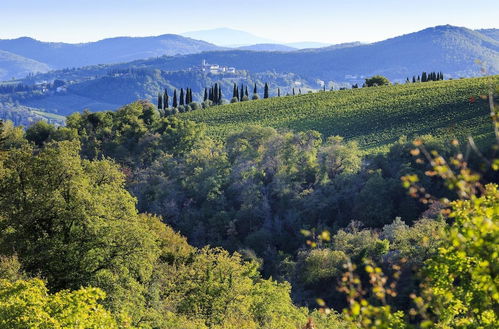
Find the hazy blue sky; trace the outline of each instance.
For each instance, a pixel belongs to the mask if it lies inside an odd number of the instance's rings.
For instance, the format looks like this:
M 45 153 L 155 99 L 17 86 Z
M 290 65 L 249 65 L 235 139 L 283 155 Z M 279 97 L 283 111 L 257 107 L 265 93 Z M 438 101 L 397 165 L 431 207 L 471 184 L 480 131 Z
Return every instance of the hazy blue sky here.
M 91 41 L 114 36 L 141 36 L 165 34 L 220 27 L 226 27 L 244 30 L 260 36 L 283 42 L 306 41 L 318 41 L 334 43 L 352 41 L 375 41 L 437 25 L 447 24 L 477 28 L 499 27 L 499 0 L 493 0 L 298 0 L 195 0 L 18 0 L 0 0 L 0 38 L 12 38 L 22 36 L 30 36 L 40 40 L 74 42 Z

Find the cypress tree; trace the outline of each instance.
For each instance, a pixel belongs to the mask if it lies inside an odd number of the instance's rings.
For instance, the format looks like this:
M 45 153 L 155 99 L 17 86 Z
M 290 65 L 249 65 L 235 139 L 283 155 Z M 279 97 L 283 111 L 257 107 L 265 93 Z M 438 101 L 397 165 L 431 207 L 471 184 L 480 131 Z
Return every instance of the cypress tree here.
M 249 97 L 248 86 L 246 86 L 245 89 L 245 96 L 248 97 Z
M 204 94 L 203 101 L 207 101 L 208 99 L 208 91 L 206 87 L 204 90 Z
M 412 83 L 416 83 L 416 78 L 417 77 L 413 76 L 412 81 Z
M 255 82 L 254 87 L 254 89 L 253 93 L 256 94 L 258 94 L 257 88 L 257 84 Z
M 421 82 L 427 82 L 427 73 L 425 72 L 422 73 Z
M 299 93 L 301 96 L 302 93 L 301 88 L 299 88 Z
M 418 74 L 417 81 L 417 82 L 421 82 L 421 78 Z
M 293 88 L 292 91 L 292 95 L 295 96 L 296 95 L 295 91 L 295 88 Z
M 267 83 L 265 83 L 264 92 L 264 99 L 270 98 L 269 97 L 269 88 Z
M 163 97 L 161 93 L 158 93 L 158 97 L 157 106 L 158 109 L 163 109 Z
M 280 97 L 281 97 L 280 87 L 279 89 L 278 87 L 278 91 L 277 96 Z
M 216 82 L 213 88 L 213 102 L 214 104 L 218 104 L 218 85 Z
M 239 96 L 239 101 L 243 102 L 241 101 L 243 101 L 244 93 L 244 86 L 245 85 L 241 84 Z
M 164 90 L 163 99 L 163 109 L 168 109 L 169 107 L 169 98 L 168 94 L 167 89 Z
M 222 89 L 220 84 L 218 87 L 218 104 L 222 104 Z
M 177 92 L 175 88 L 173 98 L 173 102 L 172 106 L 173 108 L 177 108 L 178 106 L 177 96 Z
M 180 106 L 183 106 L 184 104 L 184 90 L 185 89 L 181 88 L 180 95 Z
M 212 86 L 209 90 L 209 94 L 208 99 L 211 101 L 213 101 L 213 88 Z
M 238 98 L 238 88 L 236 83 L 234 83 L 233 88 L 233 93 L 232 98 Z

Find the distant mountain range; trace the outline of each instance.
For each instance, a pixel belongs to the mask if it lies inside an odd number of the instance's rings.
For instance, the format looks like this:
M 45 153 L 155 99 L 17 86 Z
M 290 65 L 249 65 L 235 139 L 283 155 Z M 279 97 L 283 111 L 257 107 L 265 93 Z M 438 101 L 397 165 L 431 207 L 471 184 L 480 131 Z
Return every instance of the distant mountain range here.
M 22 77 L 25 72 L 45 72 L 47 68 L 56 69 L 79 67 L 90 65 L 118 63 L 167 55 L 171 56 L 197 53 L 205 51 L 223 50 L 224 48 L 202 41 L 170 34 L 151 37 L 121 37 L 106 39 L 95 42 L 77 44 L 42 42 L 28 37 L 6 40 L 0 40 L 0 50 L 6 51 L 26 59 L 8 57 L 7 55 L 1 55 L 3 60 L 1 64 L 0 69 L 4 71 L 3 76 L 9 78 L 13 76 Z M 44 65 L 35 65 L 35 61 L 39 63 Z
M 481 61 L 490 75 L 499 73 L 499 29 L 473 30 L 462 27 L 446 25 L 430 28 L 417 32 L 370 44 L 355 42 L 314 49 L 297 50 L 293 47 L 277 44 L 258 44 L 237 49 L 229 49 L 181 36 L 168 34 L 156 37 L 133 38 L 123 37 L 82 44 L 46 43 L 27 38 L 0 41 L 0 73 L 3 78 L 19 77 L 31 72 L 45 72 L 50 69 L 88 66 L 86 65 L 117 63 L 112 65 L 87 67 L 70 71 L 71 79 L 104 75 L 109 69 L 144 68 L 159 69 L 165 71 L 176 71 L 188 69 L 199 65 L 202 60 L 218 64 L 256 72 L 274 71 L 284 73 L 294 73 L 304 77 L 341 82 L 359 82 L 366 76 L 381 74 L 395 80 L 403 80 L 407 77 L 425 71 L 443 71 L 447 77 L 474 76 L 481 74 L 476 61 Z M 63 79 L 68 78 L 66 73 L 58 72 L 48 76 Z
M 278 45 L 283 48 L 275 47 L 276 51 L 290 51 L 294 49 L 320 48 L 329 46 L 332 44 L 308 41 L 288 43 L 283 43 L 273 40 L 265 38 L 243 31 L 227 28 L 219 28 L 215 29 L 188 32 L 181 34 L 183 36 L 205 41 L 214 44 L 225 47 L 243 49 L 247 47 L 252 47 L 246 50 L 259 50 L 257 46 L 266 45 Z M 261 51 L 272 51 L 272 48 L 264 47 Z
M 273 44 L 277 41 L 257 36 L 247 32 L 233 29 L 225 28 L 219 28 L 213 29 L 187 32 L 181 34 L 182 36 L 204 41 L 221 46 L 230 47 L 236 47 L 247 46 L 257 44 Z
M 265 44 L 258 44 L 247 46 L 243 46 L 236 48 L 240 50 L 262 51 L 272 51 L 270 52 L 277 51 L 286 52 L 299 50 L 298 49 L 298 48 L 291 47 L 286 45 L 276 44 L 267 43 Z
M 392 80 L 404 81 L 406 77 L 419 74 L 423 71 L 441 71 L 449 78 L 454 78 L 481 75 L 481 68 L 475 61 L 483 62 L 489 74 L 499 74 L 499 41 L 494 37 L 497 30 L 487 30 L 486 34 L 462 27 L 446 25 L 435 27 L 370 44 L 351 44 L 315 49 L 311 49 L 288 52 L 261 52 L 234 50 L 210 52 L 173 57 L 165 57 L 155 60 L 145 60 L 127 64 L 142 67 L 154 67 L 164 70 L 176 70 L 189 68 L 205 59 L 209 62 L 245 69 L 254 72 L 270 71 L 295 73 L 305 77 L 312 77 L 325 80 L 361 82 L 364 77 L 378 74 L 385 75 Z

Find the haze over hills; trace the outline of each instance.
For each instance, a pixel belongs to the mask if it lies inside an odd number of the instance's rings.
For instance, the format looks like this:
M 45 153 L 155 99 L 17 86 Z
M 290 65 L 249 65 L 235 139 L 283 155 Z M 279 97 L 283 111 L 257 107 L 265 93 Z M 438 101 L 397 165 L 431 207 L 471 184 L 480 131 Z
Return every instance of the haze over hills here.
M 497 41 L 499 41 L 499 29 L 480 29 L 476 31 L 482 34 L 486 35 L 491 38 Z
M 237 49 L 242 50 L 263 51 L 280 51 L 284 52 L 295 51 L 299 49 L 297 48 L 279 44 L 272 44 L 266 43 L 268 44 L 258 44 L 247 46 L 242 46 L 237 48 Z
M 269 44 L 280 45 L 297 49 L 318 48 L 326 47 L 332 45 L 328 43 L 308 41 L 285 43 L 258 36 L 244 31 L 227 28 L 218 28 L 214 29 L 195 31 L 184 33 L 180 35 L 196 39 L 202 40 L 221 46 L 230 47 L 234 48 L 235 47 L 240 48 L 250 46 L 254 47 L 263 44 Z M 257 49 L 248 49 L 252 51 Z
M 222 50 L 223 48 L 205 42 L 171 34 L 165 34 L 160 36 L 146 37 L 120 37 L 105 39 L 95 42 L 75 44 L 44 42 L 26 37 L 7 40 L 0 40 L 0 49 L 44 64 L 53 69 L 59 69 L 71 67 L 79 67 L 88 65 L 118 63 L 166 55 L 182 55 L 205 51 Z M 14 71 L 7 71 L 11 76 L 22 77 Z
M 0 81 L 8 80 L 17 77 L 23 77 L 31 73 L 37 72 L 42 73 L 50 71 L 50 66 L 44 63 L 39 62 L 35 60 L 28 58 L 6 51 L 0 50 Z
M 204 41 L 221 46 L 232 47 L 236 47 L 247 46 L 257 44 L 277 43 L 273 40 L 257 36 L 247 32 L 234 29 L 226 28 L 217 28 L 215 29 L 203 30 L 187 32 L 181 34 L 182 36 Z
M 497 74 L 499 70 L 499 42 L 484 34 L 462 27 L 446 25 L 434 27 L 371 44 L 336 49 L 332 48 L 318 49 L 314 51 L 306 50 L 284 53 L 232 51 L 212 52 L 175 57 L 168 57 L 147 61 L 138 61 L 131 65 L 155 67 L 165 70 L 186 69 L 205 59 L 212 63 L 218 63 L 258 72 L 273 70 L 280 72 L 292 72 L 303 76 L 336 81 L 360 81 L 366 76 L 381 74 L 395 80 L 404 81 L 406 77 L 425 71 L 443 71 L 447 78 L 454 78 L 480 75 L 481 69 L 476 63 L 477 59 L 486 64 L 489 74 Z

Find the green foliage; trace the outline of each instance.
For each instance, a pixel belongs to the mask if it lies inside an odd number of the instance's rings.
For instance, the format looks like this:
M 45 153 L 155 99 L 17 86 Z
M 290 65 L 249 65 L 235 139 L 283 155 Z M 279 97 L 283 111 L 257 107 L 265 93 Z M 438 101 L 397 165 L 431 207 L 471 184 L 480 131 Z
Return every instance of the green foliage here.
M 301 255 L 304 263 L 303 270 L 300 274 L 302 277 L 302 281 L 307 284 L 312 283 L 317 283 L 321 282 L 323 284 L 325 280 L 334 282 L 342 272 L 343 266 L 346 262 L 348 258 L 344 251 L 325 248 L 326 249 L 314 249 L 306 253 Z
M 191 121 L 181 120 L 174 116 L 161 118 L 156 108 L 151 104 L 144 102 L 136 102 L 120 108 L 117 112 L 104 112 L 92 113 L 88 112 L 74 114 L 68 117 L 67 124 L 68 128 L 76 130 L 83 145 L 82 153 L 84 157 L 91 159 L 104 157 L 111 157 L 122 164 L 126 164 L 130 166 L 140 166 L 149 164 L 165 153 L 172 154 L 178 156 L 187 152 L 203 139 L 205 129 L 203 125 L 195 124 Z
M 114 164 L 107 161 L 91 162 L 80 160 L 77 142 L 62 142 L 48 145 L 35 155 L 29 147 L 11 151 L 4 161 L 0 177 L 0 206 L 2 210 L 0 244 L 2 253 L 6 255 L 17 253 L 24 270 L 31 275 L 41 275 L 47 279 L 49 289 L 56 291 L 90 285 L 102 288 L 109 296 L 105 303 L 114 311 L 124 311 L 137 319 L 144 310 L 143 289 L 140 284 L 150 279 L 154 264 L 160 255 L 154 234 L 147 225 L 148 218 L 137 216 L 134 200 L 123 187 L 123 175 Z
M 499 294 L 497 283 L 499 269 L 497 259 L 499 252 L 499 195 L 498 186 L 492 184 L 487 186 L 484 194 L 480 197 L 473 197 L 469 200 L 455 201 L 452 206 L 450 217 L 454 220 L 454 224 L 447 230 L 445 244 L 439 249 L 439 253 L 429 261 L 424 271 L 428 277 L 425 295 L 430 301 L 431 310 L 436 314 L 438 325 L 443 328 L 495 328 L 499 320 L 498 308 L 499 302 Z
M 390 85 L 390 81 L 385 77 L 383 76 L 377 75 L 370 78 L 365 79 L 365 83 L 367 87 L 384 86 Z
M 77 329 L 89 328 L 118 328 L 116 321 L 110 313 L 98 302 L 106 296 L 101 290 L 93 288 L 84 288 L 74 291 L 60 291 L 54 294 L 50 294 L 42 281 L 38 279 L 34 279 L 26 281 L 21 280 L 13 282 L 0 279 L 0 327 L 14 329 L 37 328 L 73 328 Z M 129 327 L 125 323 L 120 328 Z

